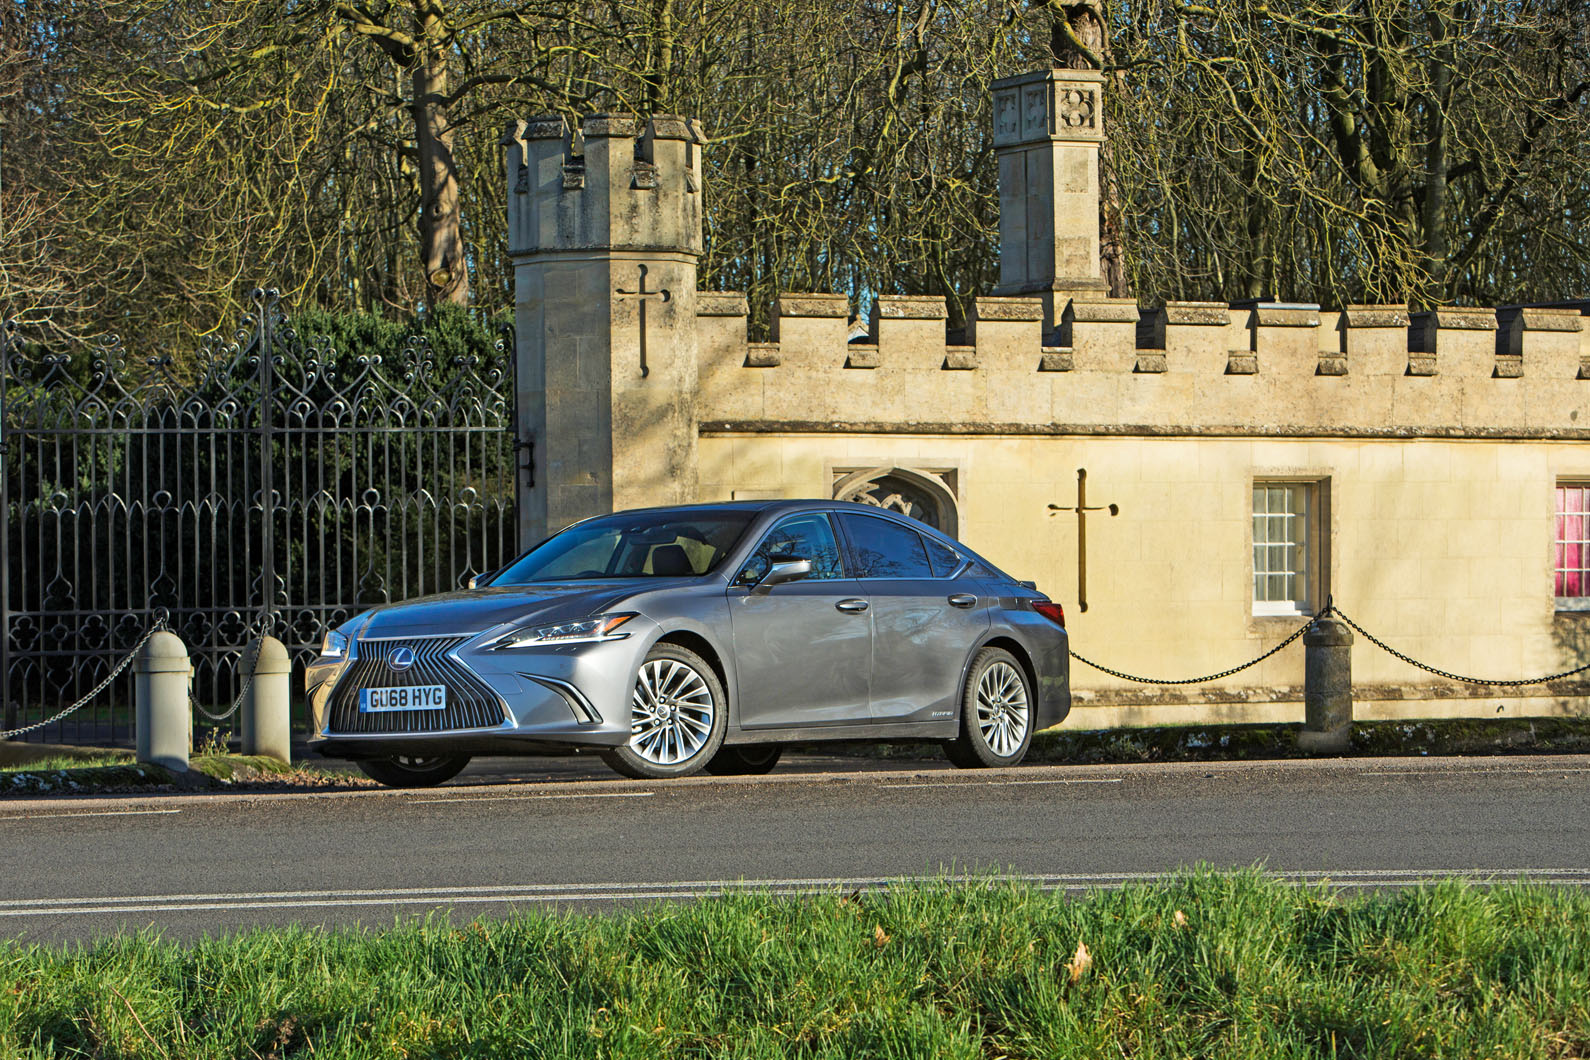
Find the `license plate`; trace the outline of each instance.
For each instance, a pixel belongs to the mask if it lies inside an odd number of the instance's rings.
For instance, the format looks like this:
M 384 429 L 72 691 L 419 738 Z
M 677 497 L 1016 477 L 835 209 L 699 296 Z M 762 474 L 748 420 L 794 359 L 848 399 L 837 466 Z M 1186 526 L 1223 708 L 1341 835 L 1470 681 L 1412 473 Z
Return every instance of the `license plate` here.
M 446 707 L 446 686 L 417 686 L 360 689 L 359 710 L 364 713 L 403 710 L 440 710 Z

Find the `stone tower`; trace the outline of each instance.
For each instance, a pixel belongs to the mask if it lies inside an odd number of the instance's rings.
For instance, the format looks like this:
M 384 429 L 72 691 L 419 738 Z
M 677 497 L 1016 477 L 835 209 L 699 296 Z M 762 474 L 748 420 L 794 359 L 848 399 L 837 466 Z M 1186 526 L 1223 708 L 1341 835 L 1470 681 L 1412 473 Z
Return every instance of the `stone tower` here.
M 578 519 L 619 509 L 695 501 L 697 488 L 696 313 L 697 262 L 702 249 L 701 136 L 694 122 L 671 116 L 596 115 L 572 130 L 560 116 L 514 122 L 505 135 L 509 254 L 514 266 L 519 439 L 533 444 L 534 487 L 523 492 L 519 539 L 528 545 Z
M 1000 282 L 993 293 L 1002 296 L 1037 296 L 1043 298 L 1046 333 L 1055 330 L 1068 302 L 1074 298 L 1091 301 L 1104 297 L 1107 289 L 1100 266 L 1099 211 L 1099 148 L 1104 138 L 1101 72 L 1055 68 L 998 80 L 993 85 L 994 128 L 998 167 L 1000 226 Z

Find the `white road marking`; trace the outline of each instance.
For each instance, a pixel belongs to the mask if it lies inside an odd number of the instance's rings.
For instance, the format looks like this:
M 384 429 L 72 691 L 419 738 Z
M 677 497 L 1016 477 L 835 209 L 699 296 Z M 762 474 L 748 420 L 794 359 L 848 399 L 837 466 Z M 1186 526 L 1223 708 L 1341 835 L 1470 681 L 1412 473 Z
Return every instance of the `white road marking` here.
M 148 809 L 144 810 L 123 810 L 47 813 L 0 817 L 0 820 L 64 819 L 73 818 L 117 816 L 155 815 L 176 814 L 183 812 L 179 809 Z
M 457 796 L 450 798 L 426 799 L 415 799 L 407 800 L 412 804 L 443 804 L 456 803 L 463 804 L 481 802 L 514 801 L 526 801 L 564 799 L 637 798 L 654 796 L 656 792 L 647 792 L 587 793 L 531 795 L 472 797 L 466 795 Z
M 1020 874 L 1004 876 L 968 875 L 688 881 L 677 883 L 590 883 L 456 887 L 149 895 L 35 899 L 0 902 L 0 918 L 85 915 L 424 905 L 513 904 L 546 905 L 576 902 L 604 902 L 713 897 L 734 892 L 787 896 L 842 890 L 880 891 L 901 883 L 1025 882 L 1047 891 L 1074 891 L 1164 879 L 1167 873 L 1127 872 L 1094 874 Z M 1270 874 L 1293 885 L 1323 884 L 1342 889 L 1360 889 L 1459 879 L 1481 882 L 1526 880 L 1567 886 L 1590 886 L 1590 869 L 1349 869 L 1276 872 Z
M 1576 773 L 1590 773 L 1590 768 L 1572 767 L 1554 768 L 1502 767 L 1490 767 L 1476 766 L 1453 771 L 1437 767 L 1418 769 L 1370 771 L 1359 771 L 1359 776 L 1441 776 L 1462 777 L 1477 773 L 1545 775 Z
M 922 782 L 878 785 L 883 789 L 931 788 L 936 789 L 959 785 L 982 786 L 1072 785 L 1081 784 L 1122 784 L 1125 778 L 1073 778 L 1068 779 L 1014 780 L 970 781 L 954 781 L 947 783 Z

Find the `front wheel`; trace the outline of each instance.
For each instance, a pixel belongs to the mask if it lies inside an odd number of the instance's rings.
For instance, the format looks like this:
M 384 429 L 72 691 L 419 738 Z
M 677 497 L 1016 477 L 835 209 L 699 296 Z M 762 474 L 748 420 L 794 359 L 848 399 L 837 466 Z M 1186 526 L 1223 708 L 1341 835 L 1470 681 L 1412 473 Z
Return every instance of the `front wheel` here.
M 601 752 L 606 764 L 620 774 L 637 779 L 660 779 L 686 776 L 698 772 L 719 752 L 727 726 L 727 696 L 715 672 L 699 655 L 677 644 L 661 643 L 651 648 L 639 670 L 632 694 L 631 735 L 627 744 Z
M 1034 699 L 1026 672 L 1014 656 L 1000 648 L 988 647 L 974 655 L 963 693 L 960 736 L 944 745 L 947 756 L 956 767 L 969 768 L 1012 766 L 1018 764 L 1027 752 L 1034 731 L 1035 710 Z
M 386 786 L 397 788 L 416 788 L 433 787 L 453 778 L 467 766 L 471 756 L 463 755 L 441 756 L 393 756 L 388 758 L 362 759 L 356 762 L 359 769 L 371 778 Z

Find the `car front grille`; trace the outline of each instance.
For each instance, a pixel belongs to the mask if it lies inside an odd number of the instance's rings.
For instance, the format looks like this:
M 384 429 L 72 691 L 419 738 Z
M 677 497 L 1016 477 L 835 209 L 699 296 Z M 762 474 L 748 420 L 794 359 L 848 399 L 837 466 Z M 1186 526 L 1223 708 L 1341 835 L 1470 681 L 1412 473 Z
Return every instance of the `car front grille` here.
M 456 730 L 497 728 L 507 720 L 506 708 L 499 697 L 478 676 L 448 655 L 469 637 L 447 637 L 443 638 L 395 638 L 358 641 L 356 659 L 333 691 L 329 706 L 329 732 L 362 734 L 443 732 Z M 363 713 L 359 712 L 359 689 L 373 687 L 406 687 L 440 685 L 447 689 L 447 706 L 441 710 L 400 710 Z M 387 656 L 398 647 L 410 647 L 416 659 L 412 667 L 402 672 L 393 671 L 387 664 Z

